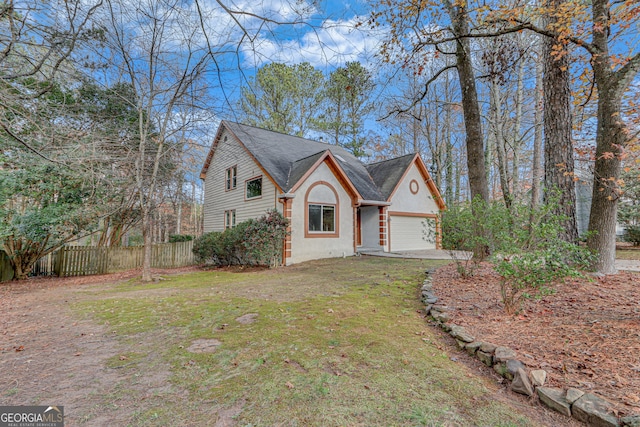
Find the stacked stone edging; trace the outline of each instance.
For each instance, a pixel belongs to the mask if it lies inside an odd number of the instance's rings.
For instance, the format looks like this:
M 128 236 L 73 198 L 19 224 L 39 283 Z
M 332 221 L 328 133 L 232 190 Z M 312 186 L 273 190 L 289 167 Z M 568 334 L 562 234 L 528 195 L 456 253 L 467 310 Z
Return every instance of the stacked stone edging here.
M 574 388 L 565 389 L 544 386 L 548 372 L 541 370 L 534 370 L 528 371 L 523 363 L 517 359 L 517 354 L 513 349 L 480 340 L 473 336 L 462 326 L 450 323 L 451 317 L 447 306 L 438 304 L 439 300 L 433 290 L 432 276 L 433 270 L 427 270 L 421 289 L 421 300 L 425 305 L 426 314 L 431 316 L 441 328 L 455 338 L 458 346 L 472 356 L 476 356 L 481 362 L 492 368 L 505 379 L 511 381 L 510 387 L 512 391 L 531 397 L 537 394 L 539 400 L 548 407 L 585 423 L 589 426 L 600 427 L 640 427 L 640 415 L 619 418 L 614 415 L 609 402 L 593 394 Z

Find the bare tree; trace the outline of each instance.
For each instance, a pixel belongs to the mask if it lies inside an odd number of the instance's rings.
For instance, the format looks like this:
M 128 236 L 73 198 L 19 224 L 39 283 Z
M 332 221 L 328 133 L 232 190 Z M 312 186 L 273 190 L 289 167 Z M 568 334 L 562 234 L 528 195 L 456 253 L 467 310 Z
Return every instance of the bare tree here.
M 374 26 L 382 22 L 390 26 L 389 36 L 382 48 L 381 54 L 386 61 L 392 63 L 398 61 L 403 65 L 417 63 L 419 70 L 424 68 L 425 58 L 429 60 L 438 54 L 455 57 L 455 64 L 448 64 L 436 71 L 426 83 L 421 95 L 414 102 L 421 102 L 428 93 L 430 85 L 448 70 L 455 69 L 458 75 L 461 97 L 461 104 L 464 115 L 468 180 L 472 199 L 478 197 L 487 203 L 489 199 L 489 190 L 485 167 L 484 138 L 482 127 L 481 112 L 479 104 L 470 38 L 474 37 L 471 31 L 469 5 L 465 2 L 455 2 L 448 0 L 441 2 L 417 2 L 408 0 L 399 5 L 391 5 L 385 2 L 379 2 L 383 10 L 373 12 L 370 21 Z M 427 16 L 440 16 L 443 12 L 449 15 L 450 24 L 444 28 L 428 23 Z M 402 14 L 395 13 L 398 8 L 403 10 Z M 398 112 L 408 112 L 411 108 L 406 108 Z
M 484 139 L 479 105 L 469 39 L 470 31 L 468 11 L 465 3 L 458 2 L 454 3 L 450 0 L 444 0 L 444 4 L 452 22 L 452 32 L 456 40 L 456 66 L 460 84 L 465 122 L 467 155 L 467 167 L 472 200 L 479 197 L 486 202 L 490 200 L 485 170 L 484 155 Z
M 531 199 L 530 203 L 532 215 L 535 211 L 539 203 L 540 199 L 541 189 L 540 182 L 543 177 L 541 164 L 542 156 L 543 130 L 543 65 L 540 55 L 535 63 L 535 91 L 534 102 L 535 106 L 534 123 L 534 133 L 532 163 L 532 176 Z M 541 52 L 543 37 L 538 35 L 539 40 L 538 45 L 538 51 Z
M 156 195 L 160 189 L 160 181 L 162 163 L 181 142 L 182 138 L 175 138 L 186 125 L 175 120 L 177 110 L 186 107 L 197 109 L 197 101 L 205 89 L 202 78 L 210 59 L 206 52 L 199 47 L 199 27 L 192 24 L 191 18 L 177 0 L 144 0 L 135 4 L 122 0 L 107 0 L 108 20 L 105 26 L 108 49 L 112 56 L 109 60 L 116 73 L 112 77 L 130 86 L 134 95 L 133 104 L 138 116 L 138 145 L 134 154 L 135 180 L 141 217 L 144 251 L 142 281 L 151 281 L 151 267 L 152 219 L 157 203 Z
M 36 147 L 28 138 L 21 137 L 20 131 L 26 127 L 31 127 L 42 135 L 50 134 L 45 129 L 41 129 L 39 120 L 33 109 L 29 108 L 33 101 L 49 91 L 62 81 L 59 77 L 62 72 L 74 72 L 69 60 L 80 43 L 92 38 L 94 34 L 90 25 L 92 17 L 103 1 L 57 1 L 47 2 L 31 1 L 17 2 L 11 0 L 0 3 L 0 102 L 3 112 L 0 116 L 0 128 L 8 139 L 35 155 L 50 161 L 62 161 L 55 159 L 55 154 L 46 152 L 41 145 Z

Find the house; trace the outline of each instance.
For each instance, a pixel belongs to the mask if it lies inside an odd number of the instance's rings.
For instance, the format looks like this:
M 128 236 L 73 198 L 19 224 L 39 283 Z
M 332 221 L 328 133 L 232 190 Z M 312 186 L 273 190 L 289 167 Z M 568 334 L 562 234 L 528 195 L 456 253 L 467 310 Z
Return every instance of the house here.
M 341 147 L 222 120 L 200 175 L 204 182 L 204 232 L 221 231 L 247 219 L 262 216 L 268 209 L 276 209 L 290 220 L 290 234 L 285 240 L 283 262 L 287 265 L 313 259 L 350 256 L 364 250 L 393 251 L 415 250 L 435 248 L 439 243 L 425 239 L 423 222 L 428 218 L 439 228 L 438 213 L 446 207 L 422 159 L 415 154 L 366 165 Z

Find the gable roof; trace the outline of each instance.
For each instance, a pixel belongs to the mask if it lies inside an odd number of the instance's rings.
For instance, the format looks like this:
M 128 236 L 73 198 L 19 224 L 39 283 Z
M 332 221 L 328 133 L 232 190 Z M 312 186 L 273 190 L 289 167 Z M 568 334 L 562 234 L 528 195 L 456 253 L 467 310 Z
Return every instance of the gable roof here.
M 409 166 L 414 160 L 415 154 L 411 154 L 392 159 L 385 160 L 367 165 L 366 167 L 374 182 L 380 190 L 385 200 L 388 200 Z
M 364 165 L 352 154 L 341 147 L 316 141 L 250 126 L 222 120 L 221 126 L 226 128 L 285 193 L 292 189 L 295 185 L 326 151 L 330 151 L 337 162 L 363 199 L 375 201 L 385 201 L 369 175 Z M 214 150 L 221 135 L 220 130 L 201 173 L 202 178 L 206 173 Z
M 221 122 L 220 127 L 200 175 L 204 179 L 218 143 L 225 128 L 284 193 L 291 191 L 320 163 L 327 161 L 334 172 L 348 179 L 346 183 L 357 196 L 368 202 L 387 203 L 410 166 L 414 162 L 425 178 L 427 184 L 439 208 L 445 209 L 444 202 L 423 161 L 416 153 L 367 165 L 366 166 L 351 153 L 339 146 L 232 122 L 226 120 Z
M 382 161 L 365 166 L 387 201 L 391 199 L 400 182 L 408 172 L 410 165 L 415 163 L 415 166 L 424 178 L 426 184 L 435 202 L 440 210 L 445 210 L 446 206 L 443 199 L 422 158 L 417 154 L 410 154 L 396 158 Z

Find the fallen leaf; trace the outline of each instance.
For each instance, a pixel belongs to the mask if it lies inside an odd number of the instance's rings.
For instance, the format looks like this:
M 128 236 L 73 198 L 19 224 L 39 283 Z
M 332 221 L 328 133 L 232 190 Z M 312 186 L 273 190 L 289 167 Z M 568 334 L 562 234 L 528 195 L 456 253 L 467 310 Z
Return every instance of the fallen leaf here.
M 16 352 L 19 352 L 24 351 L 24 346 L 20 345 L 22 346 L 20 346 L 16 348 L 15 349 Z
M 640 402 L 640 397 L 634 394 L 628 394 L 626 397 L 628 400 L 634 402 L 632 403 L 636 403 Z

